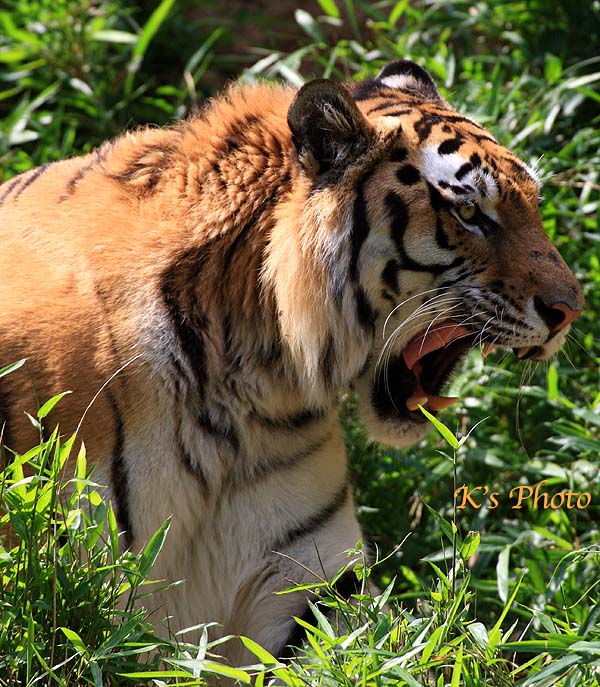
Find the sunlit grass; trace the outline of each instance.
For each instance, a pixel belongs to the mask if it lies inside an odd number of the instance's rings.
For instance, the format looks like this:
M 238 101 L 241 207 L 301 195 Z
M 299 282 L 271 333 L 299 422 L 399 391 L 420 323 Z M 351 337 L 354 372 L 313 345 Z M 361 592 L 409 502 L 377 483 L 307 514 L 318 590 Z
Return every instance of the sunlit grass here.
M 7 0 L 0 14 L 0 157 L 3 179 L 41 163 L 84 152 L 128 126 L 148 121 L 165 123 L 185 113 L 210 90 L 204 80 L 213 63 L 252 65 L 240 74 L 245 81 L 267 76 L 299 84 L 308 77 L 361 78 L 375 74 L 386 61 L 409 56 L 428 68 L 453 106 L 479 120 L 538 169 L 543 182 L 541 210 L 545 229 L 585 287 L 586 310 L 574 328 L 564 353 L 546 365 L 524 365 L 509 356 L 483 359 L 475 351 L 454 384 L 462 403 L 441 418 L 459 439 L 480 421 L 456 455 L 438 434 L 404 452 L 373 445 L 354 417 L 352 398 L 345 400 L 343 416 L 359 513 L 365 532 L 382 561 L 371 572 L 395 613 L 380 608 L 381 599 L 340 600 L 326 580 L 318 589 L 319 608 L 334 606 L 343 621 L 336 628 L 318 611 L 305 655 L 290 667 L 280 664 L 246 639 L 257 658 L 256 667 L 223 666 L 207 634 L 197 647 L 150 625 L 139 601 L 167 526 L 141 554 L 120 552 L 114 515 L 95 487 L 77 438 L 62 442 L 55 435 L 12 462 L 2 481 L 2 512 L 16 536 L 0 550 L 0 685 L 123 685 L 138 682 L 153 684 L 203 684 L 209 676 L 233 670 L 240 683 L 266 684 L 273 676 L 288 685 L 527 685 L 568 687 L 596 685 L 600 644 L 598 616 L 600 403 L 600 247 L 597 225 L 600 214 L 600 100 L 599 15 L 593 3 L 503 2 L 376 2 L 319 0 L 319 11 L 299 5 L 288 31 L 299 35 L 298 50 L 254 48 L 243 56 L 226 53 L 232 35 L 245 29 L 234 20 L 222 26 L 188 20 L 187 3 L 156 2 L 146 13 L 112 0 L 56 2 Z M 592 503 L 584 509 L 514 507 L 508 494 L 514 486 L 543 482 L 548 493 L 589 491 Z M 489 487 L 480 508 L 455 509 L 454 487 Z M 69 454 L 76 474 L 61 472 Z M 217 7 L 214 2 L 199 0 L 198 7 Z M 499 494 L 495 509 L 489 494 Z

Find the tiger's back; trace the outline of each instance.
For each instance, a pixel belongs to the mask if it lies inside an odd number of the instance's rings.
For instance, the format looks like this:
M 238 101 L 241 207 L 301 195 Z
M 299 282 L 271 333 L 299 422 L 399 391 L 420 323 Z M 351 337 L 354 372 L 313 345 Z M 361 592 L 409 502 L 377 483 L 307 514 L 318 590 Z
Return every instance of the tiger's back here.
M 281 181 L 279 168 L 273 184 L 262 177 L 259 193 L 247 178 L 242 186 L 225 139 L 234 123 L 224 121 L 225 102 L 215 116 L 170 130 L 144 129 L 108 143 L 89 155 L 42 166 L 4 183 L 0 191 L 0 237 L 3 247 L 0 257 L 2 272 L 10 277 L 0 283 L 2 354 L 28 358 L 28 372 L 5 380 L 5 444 L 23 447 L 37 438 L 21 415 L 36 406 L 32 377 L 40 400 L 60 389 L 75 392 L 67 408 L 61 408 L 63 431 L 74 431 L 93 396 L 119 368 L 127 366 L 114 382 L 116 387 L 127 377 L 134 386 L 138 365 L 128 361 L 140 354 L 140 330 L 152 325 L 146 321 L 164 291 L 179 285 L 169 283 L 168 269 L 177 260 L 193 262 L 192 253 L 222 237 L 223 245 L 233 241 L 236 229 L 257 218 L 246 215 L 269 199 Z M 86 413 L 86 442 L 94 456 L 110 454 L 105 445 L 106 432 L 100 428 L 110 416 L 102 393 Z M 266 86 L 248 95 L 246 118 L 269 96 L 282 96 Z M 269 151 L 261 151 L 243 162 L 261 170 L 261 159 L 268 160 Z M 208 277 L 202 287 L 209 291 L 218 291 L 219 285 Z M 204 155 L 197 150 L 199 142 L 212 153 Z M 220 157 L 225 158 L 230 169 L 219 167 Z M 226 188 L 233 198 L 223 198 L 222 189 Z M 250 309 L 253 288 L 245 304 Z M 232 121 L 238 122 L 230 105 Z M 145 343 L 155 349 L 153 340 Z
M 27 356 L 28 366 L 2 380 L 0 403 L 5 445 L 23 451 L 36 439 L 22 414 L 58 391 L 74 391 L 56 410 L 64 434 L 79 426 L 98 480 L 114 502 L 125 545 L 139 547 L 170 514 L 174 521 L 155 574 L 170 580 L 187 579 L 164 600 L 178 628 L 218 619 L 226 632 L 249 634 L 275 654 L 301 640 L 291 616 L 309 613 L 302 593 L 275 597 L 274 591 L 313 579 L 308 570 L 333 576 L 361 535 L 354 511 L 337 408 L 339 391 L 355 386 L 362 416 L 375 439 L 401 445 L 412 443 L 427 431 L 417 404 L 436 412 L 450 402 L 439 395 L 453 368 L 478 341 L 515 348 L 543 360 L 558 348 L 582 305 L 580 286 L 543 233 L 537 209 L 538 183 L 529 169 L 480 127 L 448 107 L 425 72 L 409 61 L 388 64 L 376 79 L 346 86 L 315 80 L 299 91 L 265 85 L 233 88 L 198 116 L 169 129 L 144 129 L 103 145 L 92 155 L 35 169 L 0 187 L 1 271 L 8 276 L 0 286 L 0 359 L 6 363 Z M 527 246 L 518 259 L 511 257 L 519 246 Z

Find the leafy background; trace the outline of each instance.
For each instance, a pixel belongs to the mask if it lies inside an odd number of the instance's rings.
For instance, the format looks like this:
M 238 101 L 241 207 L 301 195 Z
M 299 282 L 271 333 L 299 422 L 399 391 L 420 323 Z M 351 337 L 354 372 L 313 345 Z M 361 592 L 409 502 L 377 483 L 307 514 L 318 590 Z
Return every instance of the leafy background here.
M 326 0 L 298 3 L 289 0 L 223 3 L 206 0 L 123 3 L 112 0 L 5 0 L 0 11 L 0 181 L 42 163 L 85 152 L 123 130 L 149 122 L 165 124 L 190 113 L 232 79 L 272 78 L 298 85 L 315 76 L 357 80 L 376 73 L 386 61 L 410 56 L 430 71 L 453 106 L 478 120 L 537 169 L 544 179 L 542 212 L 545 229 L 585 287 L 586 310 L 575 326 L 565 351 L 548 364 L 534 364 L 495 354 L 485 361 L 475 352 L 453 385 L 462 402 L 441 418 L 460 437 L 477 425 L 456 454 L 435 432 L 418 446 L 402 451 L 374 445 L 356 420 L 352 397 L 345 398 L 343 415 L 360 517 L 370 543 L 384 560 L 371 571 L 383 589 L 394 580 L 394 598 L 417 618 L 446 617 L 454 629 L 442 641 L 456 641 L 443 660 L 455 667 L 458 648 L 478 622 L 491 630 L 499 620 L 521 644 L 508 650 L 489 643 L 464 645 L 473 663 L 461 663 L 457 674 L 466 684 L 478 661 L 491 671 L 478 684 L 594 684 L 600 637 L 598 625 L 600 478 L 599 308 L 600 258 L 598 224 L 600 195 L 600 3 L 551 0 L 465 2 Z M 507 493 L 512 486 L 543 481 L 549 494 L 568 489 L 591 492 L 592 504 L 584 510 L 513 508 Z M 458 616 L 448 610 L 458 597 L 440 592 L 455 562 L 451 555 L 471 530 L 481 534 L 475 553 L 462 560 L 463 595 Z M 497 510 L 484 498 L 482 507 L 454 510 L 454 485 L 486 485 L 501 496 Z M 16 655 L 6 630 L 0 637 L 5 655 Z M 100 685 L 87 666 L 77 679 Z M 436 679 L 454 684 L 454 672 L 440 671 Z M 119 685 L 116 670 L 104 681 Z M 501 657 L 509 668 L 492 668 Z M 338 674 L 329 684 L 346 684 Z M 326 679 L 316 671 L 310 679 Z M 453 521 L 456 534 L 445 527 Z

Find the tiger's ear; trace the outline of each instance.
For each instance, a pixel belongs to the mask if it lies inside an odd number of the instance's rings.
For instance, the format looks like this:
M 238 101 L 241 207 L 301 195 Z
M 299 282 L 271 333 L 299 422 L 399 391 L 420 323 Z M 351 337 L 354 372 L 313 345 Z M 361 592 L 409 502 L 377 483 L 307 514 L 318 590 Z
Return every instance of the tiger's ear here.
M 431 102 L 440 102 L 443 100 L 433 80 L 428 72 L 415 63 L 410 60 L 399 60 L 390 63 L 383 67 L 377 76 L 375 80 L 390 88 L 401 90 Z
M 317 79 L 307 83 L 298 92 L 288 111 L 288 123 L 300 161 L 309 176 L 316 177 L 336 169 L 340 171 L 368 149 L 374 137 L 374 132 L 347 91 L 341 85 L 326 79 Z

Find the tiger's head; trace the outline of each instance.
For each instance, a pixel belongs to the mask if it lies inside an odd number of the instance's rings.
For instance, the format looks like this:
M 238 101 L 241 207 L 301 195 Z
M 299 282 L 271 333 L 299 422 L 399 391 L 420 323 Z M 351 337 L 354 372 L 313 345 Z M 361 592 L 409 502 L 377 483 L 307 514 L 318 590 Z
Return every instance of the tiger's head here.
M 307 199 L 313 218 L 328 226 L 320 247 L 330 295 L 358 340 L 369 339 L 362 370 L 354 375 L 363 420 L 375 440 L 403 446 L 421 438 L 429 426 L 418 408 L 419 404 L 435 413 L 454 402 L 441 394 L 454 369 L 472 347 L 481 346 L 485 354 L 495 347 L 513 348 L 519 358 L 549 359 L 564 342 L 571 323 L 584 307 L 580 285 L 544 232 L 539 212 L 540 185 L 534 171 L 472 120 L 456 112 L 443 100 L 430 76 L 412 61 L 404 60 L 386 65 L 375 79 L 353 84 L 339 84 L 326 80 L 311 81 L 299 90 L 288 112 L 288 122 L 302 172 L 310 188 Z M 337 208 L 335 222 L 327 222 L 334 197 Z

